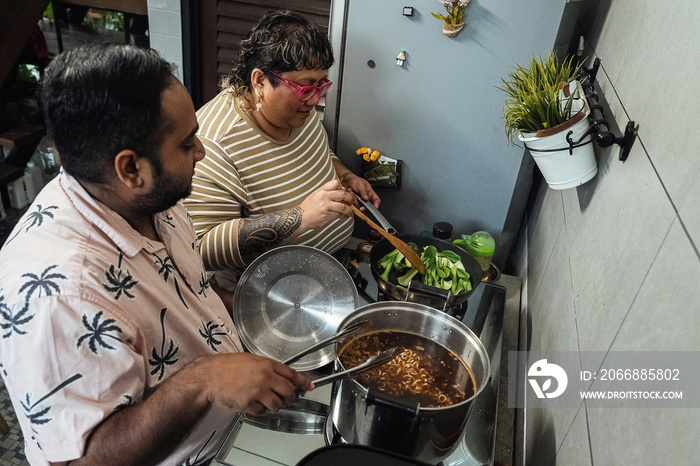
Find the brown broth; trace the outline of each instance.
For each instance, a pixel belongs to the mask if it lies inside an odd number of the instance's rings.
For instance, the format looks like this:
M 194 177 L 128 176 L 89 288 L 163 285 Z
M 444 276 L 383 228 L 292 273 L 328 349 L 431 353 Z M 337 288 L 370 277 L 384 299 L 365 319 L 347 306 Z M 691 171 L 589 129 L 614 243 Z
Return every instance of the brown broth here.
M 406 332 L 392 330 L 373 332 L 352 339 L 341 348 L 338 356 L 344 368 L 348 369 L 365 362 L 368 358 L 385 350 L 399 346 L 405 350 L 389 362 L 381 366 L 354 376 L 354 378 L 366 388 L 373 388 L 409 401 L 417 401 L 421 407 L 441 407 L 453 405 L 469 398 L 475 394 L 475 385 L 473 375 L 468 367 L 457 355 L 438 343 L 421 336 Z

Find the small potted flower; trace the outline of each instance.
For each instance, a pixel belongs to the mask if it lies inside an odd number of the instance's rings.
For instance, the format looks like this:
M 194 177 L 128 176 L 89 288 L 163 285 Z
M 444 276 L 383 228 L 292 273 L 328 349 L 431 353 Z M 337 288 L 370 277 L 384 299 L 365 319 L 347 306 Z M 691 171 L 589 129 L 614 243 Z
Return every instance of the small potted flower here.
M 435 13 L 431 13 L 435 18 L 443 20 L 443 34 L 451 38 L 456 38 L 464 27 L 464 22 L 465 10 L 470 0 L 440 0 L 448 14 L 444 15 Z
M 379 187 L 389 187 L 396 188 L 400 187 L 401 167 L 401 161 L 387 157 L 378 151 L 368 147 L 361 147 L 355 153 L 363 158 L 362 167 L 363 176 L 372 186 Z

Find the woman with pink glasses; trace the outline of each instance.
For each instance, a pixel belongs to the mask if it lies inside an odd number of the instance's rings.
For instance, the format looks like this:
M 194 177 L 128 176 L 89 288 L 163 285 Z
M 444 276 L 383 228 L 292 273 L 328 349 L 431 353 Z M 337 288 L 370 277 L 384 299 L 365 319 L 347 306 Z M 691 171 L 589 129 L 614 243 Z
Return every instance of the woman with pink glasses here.
M 353 227 L 353 213 L 349 206 L 358 195 L 378 207 L 380 200 L 367 181 L 348 170 L 330 149 L 327 135 L 315 109 L 332 84 L 327 78 L 327 72 L 334 60 L 330 41 L 316 26 L 298 14 L 286 11 L 267 13 L 241 43 L 239 59 L 231 74 L 223 81 L 223 90 L 196 113 L 200 127 L 197 135 L 205 147 L 206 157 L 196 165 L 192 195 L 185 201 L 200 240 L 202 257 L 208 270 L 229 272 L 224 274 L 217 273 L 217 283 L 226 275 L 237 275 L 254 259 L 269 249 L 285 244 L 304 244 L 332 253 L 341 248 L 350 237 Z

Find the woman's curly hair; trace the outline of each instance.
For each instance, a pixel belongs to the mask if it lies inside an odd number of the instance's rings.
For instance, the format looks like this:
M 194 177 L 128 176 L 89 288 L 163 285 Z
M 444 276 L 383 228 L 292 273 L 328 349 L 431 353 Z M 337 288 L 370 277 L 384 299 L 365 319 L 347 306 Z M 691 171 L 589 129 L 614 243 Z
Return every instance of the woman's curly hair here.
M 280 82 L 272 72 L 280 74 L 288 71 L 329 69 L 334 62 L 332 47 L 328 37 L 312 22 L 297 13 L 286 11 L 269 11 L 240 43 L 240 51 L 237 63 L 230 75 L 225 77 L 222 83 L 222 89 L 232 88 L 234 94 L 248 100 L 251 86 L 251 72 L 257 68 L 263 71 L 275 88 Z

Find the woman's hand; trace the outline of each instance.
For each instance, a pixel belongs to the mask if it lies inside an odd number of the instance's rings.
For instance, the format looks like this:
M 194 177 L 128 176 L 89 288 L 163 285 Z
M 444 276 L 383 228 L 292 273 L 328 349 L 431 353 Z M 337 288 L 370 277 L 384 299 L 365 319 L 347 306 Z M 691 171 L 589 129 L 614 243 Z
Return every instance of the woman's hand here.
M 353 213 L 350 206 L 355 202 L 354 195 L 346 191 L 342 186 L 338 180 L 332 180 L 325 184 L 306 198 L 300 205 L 303 210 L 302 225 L 302 230 L 305 230 L 322 227 L 339 218 L 346 217 L 352 217 Z
M 378 208 L 381 201 L 379 197 L 373 189 L 368 181 L 364 178 L 354 174 L 355 173 L 349 173 L 343 180 L 343 186 L 350 189 L 364 200 L 371 203 Z

